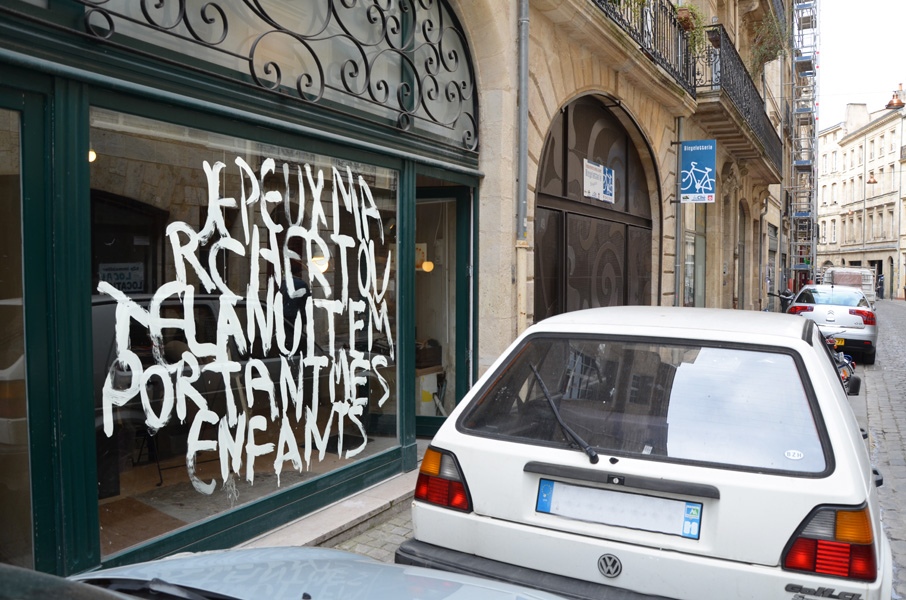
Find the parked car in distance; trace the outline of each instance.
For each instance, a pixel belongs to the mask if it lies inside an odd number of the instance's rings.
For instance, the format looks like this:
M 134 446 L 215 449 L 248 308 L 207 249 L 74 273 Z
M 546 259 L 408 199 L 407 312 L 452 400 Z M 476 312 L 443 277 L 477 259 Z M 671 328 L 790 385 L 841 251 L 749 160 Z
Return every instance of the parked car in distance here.
M 788 309 L 788 313 L 802 316 L 815 322 L 825 335 L 836 337 L 836 350 L 852 355 L 864 364 L 874 364 L 875 360 L 878 334 L 876 315 L 868 298 L 858 288 L 840 285 L 818 284 L 804 286 L 798 293 Z
M 292 546 L 288 547 L 248 548 L 196 553 L 186 553 L 152 561 L 80 574 L 70 579 L 131 597 L 165 600 L 189 598 L 219 600 L 315 600 L 338 599 L 381 600 L 563 600 L 551 594 L 493 580 L 430 569 L 382 563 L 364 556 L 337 550 L 309 547 Z
M 877 600 L 891 598 L 892 552 L 882 529 L 876 479 L 869 453 L 824 338 L 813 321 L 767 312 L 713 309 L 627 306 L 581 310 L 552 317 L 528 328 L 490 368 L 438 430 L 421 464 L 412 512 L 415 535 L 396 551 L 396 562 L 489 576 L 576 598 L 803 599 L 826 597 Z

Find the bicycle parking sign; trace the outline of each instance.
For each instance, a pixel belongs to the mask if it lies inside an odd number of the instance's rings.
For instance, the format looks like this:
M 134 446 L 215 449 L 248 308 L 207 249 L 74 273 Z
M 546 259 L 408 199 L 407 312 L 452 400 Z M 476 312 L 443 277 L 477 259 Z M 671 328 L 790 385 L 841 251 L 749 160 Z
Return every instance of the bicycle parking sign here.
M 698 140 L 696 141 L 686 141 L 681 143 L 681 193 L 680 202 L 685 203 L 710 203 L 716 200 L 716 140 Z

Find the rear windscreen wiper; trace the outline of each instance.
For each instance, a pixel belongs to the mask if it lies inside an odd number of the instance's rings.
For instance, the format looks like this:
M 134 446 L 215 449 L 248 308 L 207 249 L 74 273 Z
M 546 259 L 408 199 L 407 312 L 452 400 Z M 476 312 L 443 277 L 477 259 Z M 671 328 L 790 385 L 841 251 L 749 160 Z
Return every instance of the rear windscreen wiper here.
M 591 463 L 595 464 L 600 460 L 595 450 L 567 425 L 562 419 L 561 415 L 534 364 L 529 363 L 558 423 L 564 432 L 588 455 Z

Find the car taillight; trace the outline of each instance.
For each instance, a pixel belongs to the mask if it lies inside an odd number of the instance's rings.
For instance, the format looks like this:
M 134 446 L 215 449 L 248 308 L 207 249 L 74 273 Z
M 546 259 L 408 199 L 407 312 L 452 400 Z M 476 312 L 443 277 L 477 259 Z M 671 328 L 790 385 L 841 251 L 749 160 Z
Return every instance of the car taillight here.
M 797 536 L 793 539 L 785 553 L 783 563 L 785 569 L 874 582 L 877 576 L 877 570 L 873 544 L 873 532 L 868 507 L 859 510 L 832 508 L 822 508 L 813 513 Z
M 469 512 L 471 511 L 471 504 L 462 474 L 453 455 L 448 452 L 428 447 L 422 461 L 415 491 L 415 499 L 437 505 Z
M 793 306 L 788 309 L 788 314 L 799 314 L 805 312 L 809 312 L 814 310 L 814 306 Z
M 876 318 L 874 313 L 870 311 L 857 309 L 849 309 L 849 314 L 861 317 L 865 325 L 876 325 Z

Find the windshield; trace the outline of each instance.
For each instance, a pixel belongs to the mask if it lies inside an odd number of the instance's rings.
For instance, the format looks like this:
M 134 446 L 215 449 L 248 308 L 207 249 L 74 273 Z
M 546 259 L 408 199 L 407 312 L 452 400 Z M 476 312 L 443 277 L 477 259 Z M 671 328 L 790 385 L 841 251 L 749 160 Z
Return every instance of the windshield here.
M 795 360 L 788 354 L 771 351 L 602 339 L 537 336 L 529 339 L 500 370 L 496 379 L 462 417 L 459 426 L 467 432 L 547 445 L 571 445 L 554 417 L 531 365 L 536 367 L 565 423 L 599 452 L 645 456 L 655 458 L 715 463 L 746 468 L 813 473 L 824 472 L 827 463 L 812 409 Z

